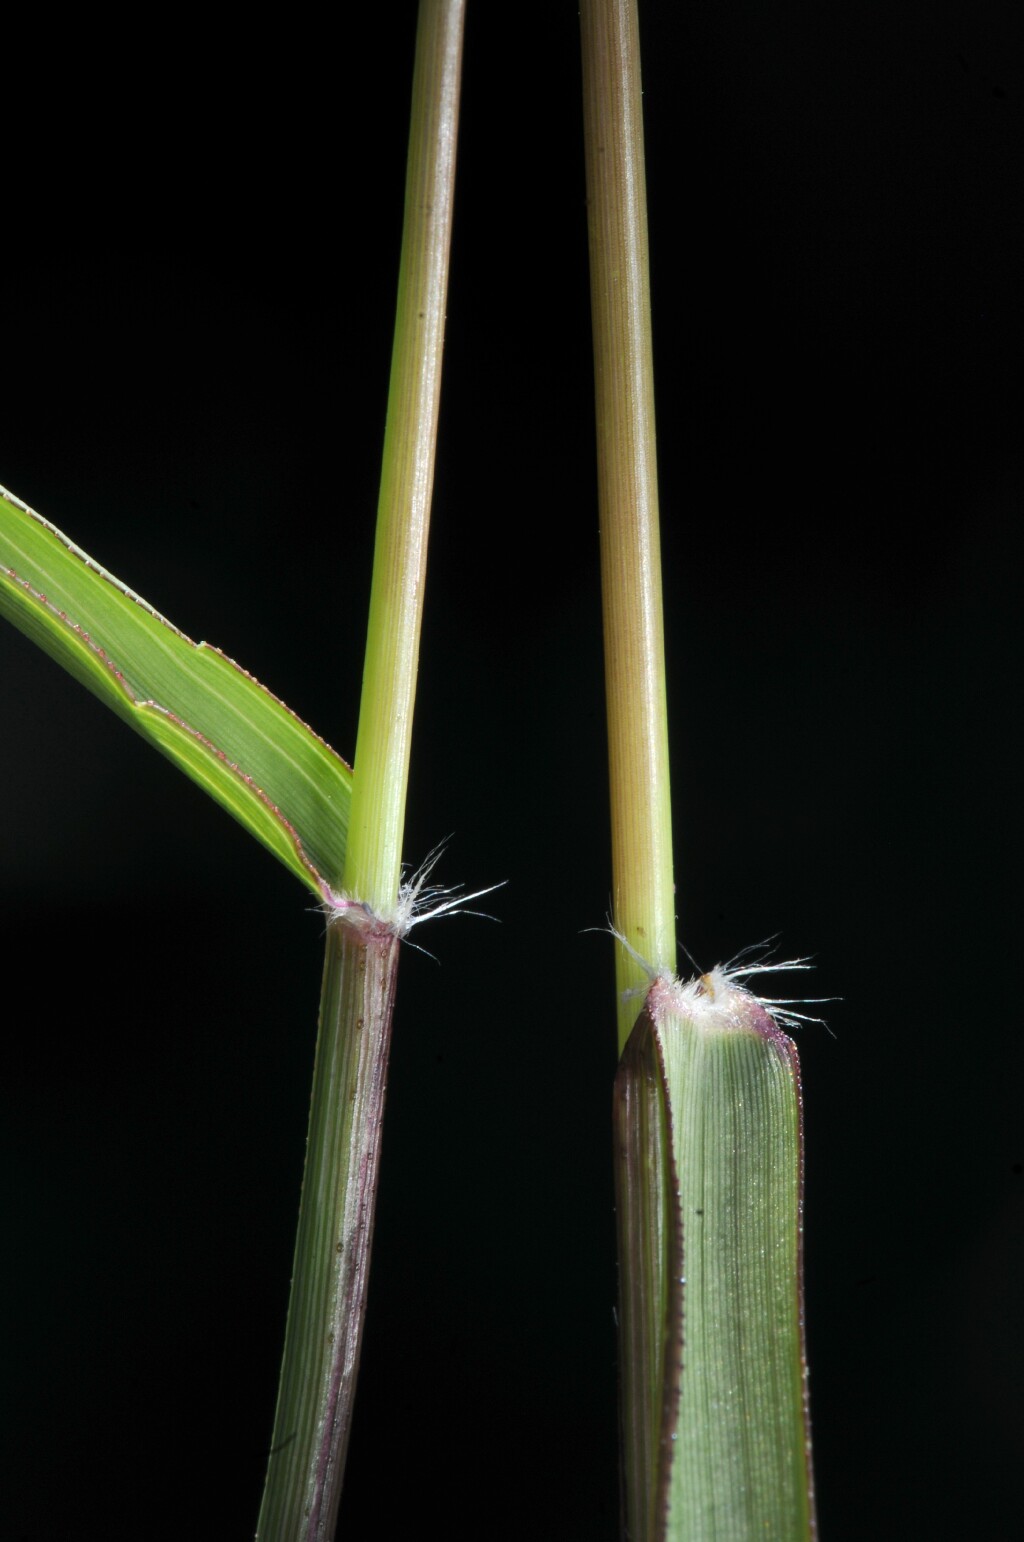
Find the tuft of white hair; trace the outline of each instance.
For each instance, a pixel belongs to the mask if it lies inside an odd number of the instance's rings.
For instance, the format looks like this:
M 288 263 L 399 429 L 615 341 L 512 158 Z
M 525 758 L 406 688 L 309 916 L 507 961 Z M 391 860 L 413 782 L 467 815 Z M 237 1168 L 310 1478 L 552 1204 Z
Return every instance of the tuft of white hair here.
M 696 1024 L 713 1018 L 718 1026 L 742 1026 L 748 1022 L 750 1005 L 755 1005 L 768 1014 L 776 1025 L 793 1031 L 806 1024 L 828 1025 L 823 1018 L 796 1009 L 807 1005 L 820 1004 L 836 998 L 782 998 L 762 994 L 750 988 L 749 981 L 757 975 L 809 970 L 814 966 L 808 958 L 769 962 L 771 940 L 744 949 L 726 964 L 716 964 L 709 972 L 699 972 L 688 980 L 682 980 L 664 969 L 652 965 L 636 951 L 621 932 L 610 926 L 612 934 L 647 975 L 649 986 L 627 991 L 626 996 L 645 995 L 655 1009 L 672 1011 L 691 1018 Z
M 366 903 L 341 891 L 334 891 L 327 884 L 322 885 L 323 900 L 319 908 L 327 917 L 328 923 L 342 921 L 370 934 L 390 934 L 404 939 L 417 926 L 443 916 L 465 914 L 494 919 L 485 912 L 467 908 L 471 902 L 502 887 L 502 882 L 465 894 L 462 884 L 443 886 L 429 883 L 429 879 L 446 846 L 445 840 L 434 848 L 420 866 L 408 876 L 405 867 L 395 908 L 387 913 L 377 913 Z

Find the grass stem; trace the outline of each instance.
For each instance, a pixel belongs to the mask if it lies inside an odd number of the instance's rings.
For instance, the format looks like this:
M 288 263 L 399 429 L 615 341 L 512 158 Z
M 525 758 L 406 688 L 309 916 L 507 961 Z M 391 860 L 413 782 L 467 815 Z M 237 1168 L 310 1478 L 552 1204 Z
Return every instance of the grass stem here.
M 355 754 L 353 791 L 343 888 L 385 916 L 394 910 L 399 882 L 440 395 L 441 366 L 453 202 L 462 43 L 465 0 L 422 0 L 418 27 L 401 262 L 361 703 Z
M 675 969 L 675 920 L 648 257 L 638 21 L 635 0 L 581 0 L 583 87 L 595 373 L 598 469 L 612 824 L 614 924 L 638 955 L 660 970 Z M 620 1050 L 624 1045 L 640 1010 L 638 1000 L 621 1001 L 623 992 L 647 985 L 643 967 L 620 945 L 617 954 Z
M 417 35 L 402 252 L 365 661 L 342 891 L 359 902 L 333 912 L 329 922 L 305 1172 L 278 1402 L 258 1542 L 332 1542 L 338 1511 L 363 1326 L 400 931 L 396 920 L 436 441 L 453 196 L 465 0 L 421 0 Z

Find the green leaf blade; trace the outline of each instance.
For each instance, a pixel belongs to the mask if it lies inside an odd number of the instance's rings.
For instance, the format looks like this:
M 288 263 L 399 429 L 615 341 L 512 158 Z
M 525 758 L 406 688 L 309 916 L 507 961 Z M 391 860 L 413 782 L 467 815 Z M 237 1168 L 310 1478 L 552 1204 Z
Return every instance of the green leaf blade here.
M 0 612 L 189 775 L 320 897 L 341 882 L 351 793 L 351 772 L 347 765 L 284 704 L 217 649 L 193 642 L 19 499 L 0 488 Z

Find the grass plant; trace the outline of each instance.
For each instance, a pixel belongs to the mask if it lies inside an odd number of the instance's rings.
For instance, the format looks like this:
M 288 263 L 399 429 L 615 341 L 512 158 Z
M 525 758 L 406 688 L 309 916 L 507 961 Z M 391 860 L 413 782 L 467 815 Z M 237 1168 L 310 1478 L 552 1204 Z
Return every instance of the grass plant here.
M 637 1542 L 740 1542 L 760 1535 L 795 1542 L 813 1535 L 801 1289 L 801 1138 L 799 1068 L 780 1013 L 745 987 L 752 966 L 713 970 L 684 985 L 676 977 L 677 898 L 674 884 L 638 26 L 635 0 L 584 0 L 581 10 L 609 749 L 619 1068 L 613 1097 L 620 1255 L 620 1359 L 624 1534 Z M 426 875 L 402 886 L 402 849 L 436 439 L 457 134 L 464 0 L 422 0 L 417 41 L 401 267 L 364 671 L 353 769 L 247 673 L 215 649 L 195 644 L 16 497 L 0 490 L 0 610 L 206 790 L 303 882 L 326 914 L 326 946 L 308 1145 L 278 1401 L 257 1535 L 262 1542 L 325 1542 L 335 1534 L 359 1358 L 372 1236 L 388 1056 L 401 944 L 427 892 Z

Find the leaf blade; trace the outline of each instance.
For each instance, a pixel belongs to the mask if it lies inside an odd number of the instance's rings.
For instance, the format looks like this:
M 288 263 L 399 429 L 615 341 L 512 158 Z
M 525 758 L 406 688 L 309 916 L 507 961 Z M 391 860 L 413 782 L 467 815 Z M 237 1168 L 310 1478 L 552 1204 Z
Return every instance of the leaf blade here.
M 351 771 L 342 759 L 275 696 L 219 650 L 192 641 L 22 501 L 0 487 L 0 612 L 191 777 L 319 896 L 341 881 L 351 792 Z

